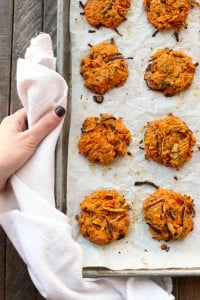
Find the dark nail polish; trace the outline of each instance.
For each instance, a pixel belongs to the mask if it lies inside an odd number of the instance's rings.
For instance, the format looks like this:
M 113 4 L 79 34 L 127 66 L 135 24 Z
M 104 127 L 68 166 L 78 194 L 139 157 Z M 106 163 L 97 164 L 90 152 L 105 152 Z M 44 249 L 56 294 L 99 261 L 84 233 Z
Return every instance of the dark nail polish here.
M 59 106 L 55 108 L 55 112 L 58 117 L 62 117 L 65 113 L 65 108 L 61 106 Z

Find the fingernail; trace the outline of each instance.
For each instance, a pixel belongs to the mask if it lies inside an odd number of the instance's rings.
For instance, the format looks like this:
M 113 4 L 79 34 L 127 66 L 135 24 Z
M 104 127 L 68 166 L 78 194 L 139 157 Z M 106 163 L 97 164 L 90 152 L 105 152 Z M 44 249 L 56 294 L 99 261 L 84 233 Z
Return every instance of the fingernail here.
M 55 109 L 55 112 L 58 117 L 62 117 L 65 113 L 65 108 L 61 106 L 57 106 Z

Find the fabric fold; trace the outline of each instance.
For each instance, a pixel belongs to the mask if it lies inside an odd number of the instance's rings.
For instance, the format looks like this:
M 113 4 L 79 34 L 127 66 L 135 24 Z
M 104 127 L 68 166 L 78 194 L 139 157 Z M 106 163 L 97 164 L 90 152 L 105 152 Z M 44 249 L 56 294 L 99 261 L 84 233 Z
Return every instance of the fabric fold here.
M 109 279 L 82 279 L 82 251 L 80 247 L 73 239 L 71 232 L 71 226 L 67 216 L 55 209 L 54 188 L 54 165 L 55 147 L 62 125 L 61 123 L 57 128 L 50 133 L 42 142 L 33 156 L 24 166 L 11 177 L 8 189 L 0 194 L 0 224 L 3 228 L 27 266 L 31 278 L 36 287 L 45 298 L 55 300 L 108 300 L 137 299 L 170 300 L 175 299 L 171 293 L 172 286 L 170 279 L 164 290 L 160 285 L 147 278 Z M 27 112 L 30 127 L 51 107 L 59 105 L 66 106 L 67 92 L 67 86 L 64 80 L 55 70 L 55 59 L 53 55 L 51 41 L 49 35 L 42 33 L 32 40 L 24 59 L 19 59 L 17 67 L 17 88 L 21 101 Z

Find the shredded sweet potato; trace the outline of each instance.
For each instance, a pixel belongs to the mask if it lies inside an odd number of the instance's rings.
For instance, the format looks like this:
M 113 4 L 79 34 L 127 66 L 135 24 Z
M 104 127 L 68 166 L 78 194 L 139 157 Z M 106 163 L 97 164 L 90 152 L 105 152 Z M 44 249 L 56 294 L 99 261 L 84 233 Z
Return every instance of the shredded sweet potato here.
M 94 193 L 84 198 L 80 205 L 81 211 L 81 217 L 77 216 L 81 232 L 83 236 L 89 238 L 89 240 L 97 244 L 103 245 L 122 238 L 126 235 L 130 222 L 128 214 L 129 206 L 124 197 L 114 190 L 99 190 Z
M 122 54 L 118 52 L 116 45 L 109 43 L 101 43 L 90 48 L 90 54 L 82 59 L 81 64 L 81 74 L 85 80 L 85 86 L 90 90 L 95 93 L 102 95 L 112 88 L 122 86 L 125 82 L 128 76 L 128 67 L 126 63 Z
M 125 16 L 130 6 L 130 0 L 100 0 L 102 1 L 96 0 L 88 0 L 85 6 L 84 11 L 87 20 L 89 24 L 93 26 L 99 28 L 97 27 L 103 26 L 114 29 L 118 26 L 124 21 L 127 20 Z
M 88 117 L 84 122 L 82 128 L 82 134 L 78 143 L 79 151 L 80 153 L 86 155 L 87 159 L 93 162 L 105 164 L 111 163 L 118 155 L 124 156 L 126 153 L 126 149 L 130 142 L 131 138 L 131 134 L 130 132 L 123 123 L 121 118 L 116 118 L 110 114 L 103 114 L 99 117 Z
M 166 48 L 164 49 L 160 49 L 155 52 L 150 58 L 150 63 L 146 70 L 144 77 L 146 81 L 148 86 L 152 89 L 162 91 L 165 96 L 172 96 L 184 90 L 190 86 L 193 80 L 194 75 L 195 71 L 195 65 L 193 63 L 191 58 L 181 51 L 173 51 L 170 49 Z
M 166 166 L 170 166 L 174 168 L 178 169 L 187 161 L 191 158 L 192 154 L 192 148 L 196 141 L 194 136 L 192 132 L 185 123 L 177 117 L 170 113 L 167 117 L 149 122 L 145 125 L 146 130 L 144 138 L 145 147 L 146 155 L 146 159 L 151 158 L 157 162 L 165 165 Z
M 155 27 L 159 30 L 167 29 L 171 29 L 171 28 L 175 29 L 176 32 L 178 32 L 180 28 L 186 28 L 186 19 L 191 8 L 191 4 L 195 2 L 194 1 L 188 0 L 177 0 L 179 1 L 173 0 L 143 0 L 143 5 L 147 14 L 148 21 Z
M 149 230 L 151 233 L 153 238 L 159 240 L 165 240 L 167 241 L 171 239 L 176 240 L 184 238 L 193 228 L 194 223 L 192 218 L 195 214 L 193 200 L 190 196 L 175 192 L 171 190 L 163 189 L 159 189 L 152 194 L 144 201 L 143 206 L 143 212 L 145 220 L 149 226 Z

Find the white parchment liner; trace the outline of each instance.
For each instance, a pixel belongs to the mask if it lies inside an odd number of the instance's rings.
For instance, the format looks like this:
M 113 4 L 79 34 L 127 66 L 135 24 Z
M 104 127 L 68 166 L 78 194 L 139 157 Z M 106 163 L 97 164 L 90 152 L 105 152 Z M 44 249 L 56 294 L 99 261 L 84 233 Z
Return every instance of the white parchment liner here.
M 105 266 L 113 269 L 168 268 L 177 268 L 200 267 L 200 153 L 198 146 L 200 139 L 200 67 L 196 68 L 194 80 L 190 88 L 176 96 L 167 99 L 162 93 L 149 90 L 143 78 L 149 57 L 156 49 L 167 47 L 176 50 L 181 50 L 192 57 L 194 63 L 200 61 L 200 35 L 199 31 L 200 11 L 198 7 L 192 9 L 187 19 L 188 29 L 182 29 L 179 36 L 180 40 L 177 44 L 172 31 L 159 32 L 154 38 L 151 34 L 156 30 L 148 23 L 142 6 L 142 2 L 138 0 L 132 1 L 132 6 L 127 16 L 128 20 L 118 27 L 122 37 L 112 30 L 102 27 L 94 33 L 88 33 L 88 30 L 95 29 L 86 23 L 85 17 L 80 15 L 81 9 L 77 0 L 71 1 L 70 21 L 72 48 L 72 104 L 70 138 L 69 143 L 67 194 L 68 208 L 68 214 L 71 218 L 74 237 L 84 250 L 84 266 Z M 142 212 L 142 202 L 154 189 L 147 186 L 134 187 L 134 181 L 149 180 L 164 188 L 168 188 L 182 193 L 186 193 L 195 199 L 195 208 L 196 212 L 194 230 L 182 241 L 168 242 L 169 252 L 161 250 L 161 242 L 153 240 L 143 219 Z M 102 247 L 94 244 L 81 236 L 75 217 L 80 212 L 79 205 L 83 197 L 101 188 L 108 189 L 115 189 L 124 195 L 131 204 L 132 208 L 130 212 L 131 225 L 127 236 L 123 239 Z M 144 159 L 144 151 L 139 148 L 139 143 L 143 138 L 144 131 L 143 127 L 147 121 L 166 116 L 170 111 L 185 121 L 196 137 L 197 141 L 192 159 L 178 171 L 158 164 L 152 161 Z M 128 150 L 132 155 L 117 159 L 114 163 L 106 167 L 90 164 L 87 159 L 78 153 L 77 143 L 80 136 L 80 129 L 85 118 L 92 115 L 97 116 L 106 112 L 122 117 L 125 124 L 132 131 L 132 141 Z M 93 45 L 105 41 L 109 41 L 113 38 L 121 53 L 126 57 L 133 57 L 133 60 L 127 60 L 129 67 L 129 77 L 123 87 L 117 88 L 105 94 L 103 104 L 96 104 L 93 100 L 93 94 L 84 87 L 83 79 L 80 74 L 80 59 L 89 52 L 89 44 Z M 177 176 L 178 180 L 173 177 Z

